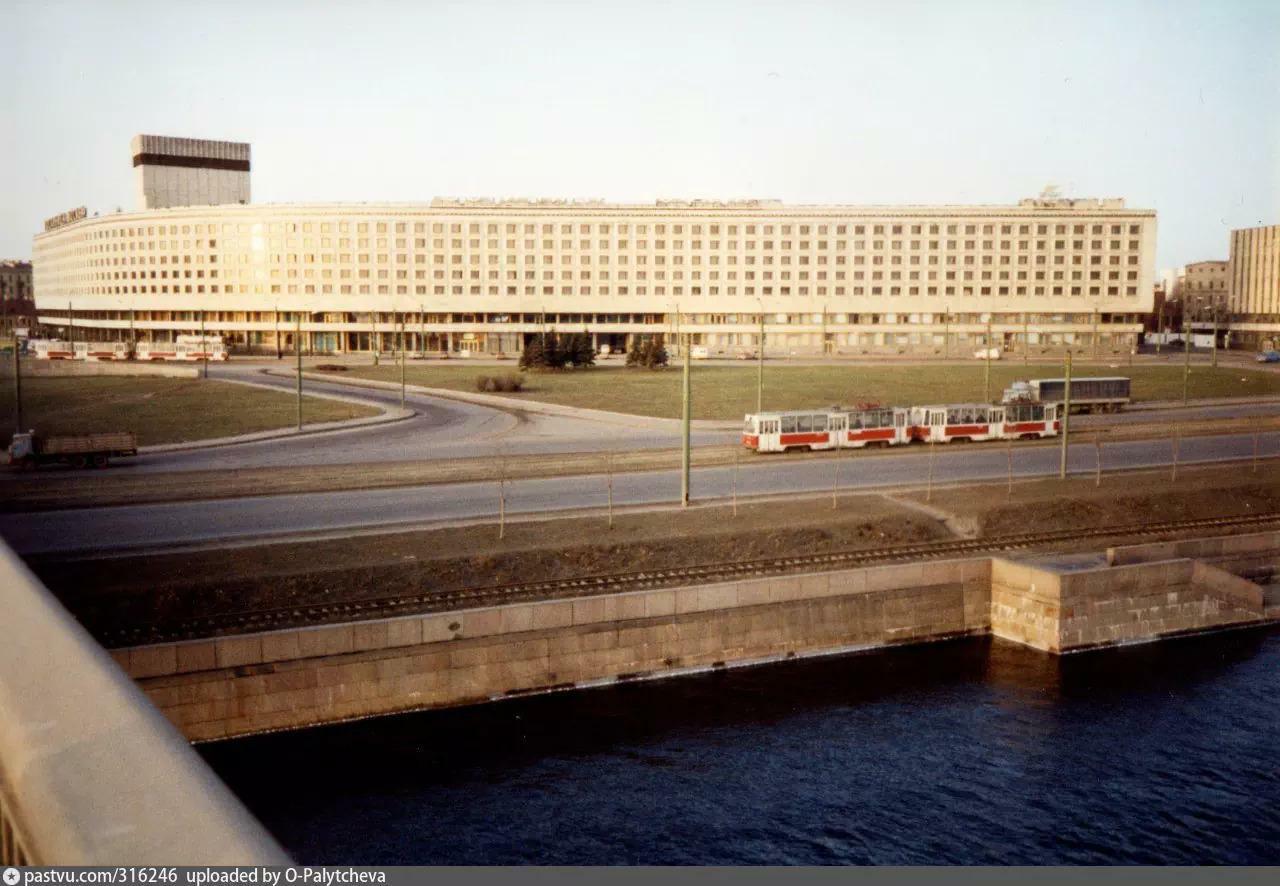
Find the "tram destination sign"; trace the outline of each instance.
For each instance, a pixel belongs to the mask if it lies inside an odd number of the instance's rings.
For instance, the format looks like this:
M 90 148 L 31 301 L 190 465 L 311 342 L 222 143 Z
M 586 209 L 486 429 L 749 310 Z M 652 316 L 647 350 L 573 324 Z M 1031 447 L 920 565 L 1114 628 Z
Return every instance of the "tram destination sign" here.
M 83 219 L 87 216 L 87 207 L 81 206 L 45 220 L 43 229 L 47 232 Z

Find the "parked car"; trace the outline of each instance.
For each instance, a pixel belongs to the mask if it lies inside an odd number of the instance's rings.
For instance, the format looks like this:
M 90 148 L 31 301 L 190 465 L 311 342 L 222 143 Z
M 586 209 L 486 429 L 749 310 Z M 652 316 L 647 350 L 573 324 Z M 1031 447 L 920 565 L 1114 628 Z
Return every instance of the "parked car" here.
M 1280 362 L 1280 351 L 1270 350 L 1257 353 L 1255 357 L 1255 361 L 1261 363 L 1273 363 Z

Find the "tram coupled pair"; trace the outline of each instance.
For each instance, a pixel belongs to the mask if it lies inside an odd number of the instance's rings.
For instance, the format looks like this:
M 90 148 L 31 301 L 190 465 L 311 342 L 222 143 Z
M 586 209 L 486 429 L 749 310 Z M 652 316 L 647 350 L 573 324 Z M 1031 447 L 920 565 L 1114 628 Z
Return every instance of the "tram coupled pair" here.
M 1060 404 L 1008 403 L 1002 405 L 968 404 L 910 407 L 879 407 L 856 410 L 822 410 L 769 412 L 745 416 L 742 445 L 757 452 L 782 452 L 792 449 L 820 450 L 871 447 L 882 448 L 919 442 L 949 443 L 994 440 L 1035 439 L 1056 436 L 1060 430 Z

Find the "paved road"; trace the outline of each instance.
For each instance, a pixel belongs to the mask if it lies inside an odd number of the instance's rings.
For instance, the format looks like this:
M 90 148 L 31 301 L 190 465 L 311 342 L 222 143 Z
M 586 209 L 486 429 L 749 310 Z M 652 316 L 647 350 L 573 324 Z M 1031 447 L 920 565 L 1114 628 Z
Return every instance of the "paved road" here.
M 287 438 L 211 449 L 149 454 L 135 459 L 129 469 L 142 472 L 423 460 L 490 454 L 501 449 L 510 454 L 597 451 L 613 448 L 667 448 L 680 446 L 678 429 L 624 426 L 613 422 L 557 417 L 517 411 L 506 411 L 464 402 L 409 393 L 408 404 L 420 414 L 398 423 L 336 433 Z M 307 380 L 304 390 L 341 394 L 387 405 L 399 406 L 399 392 Z M 294 380 L 260 373 L 261 366 L 231 364 L 211 369 L 211 375 L 242 379 L 294 391 Z M 736 441 L 736 432 L 699 432 L 693 434 L 694 445 Z
M 611 448 L 642 449 L 679 447 L 678 429 L 656 428 L 642 419 L 632 426 L 611 421 L 555 417 L 520 411 L 507 411 L 448 399 L 412 394 L 407 399 L 419 415 L 398 423 L 337 433 L 288 438 L 220 448 L 144 455 L 119 469 L 148 472 L 403 461 L 486 455 L 502 450 L 510 454 L 599 451 Z M 1280 402 L 1207 406 L 1165 410 L 1138 410 L 1111 416 L 1080 416 L 1073 418 L 1073 427 L 1087 428 L 1107 425 L 1280 414 Z M 388 405 L 399 405 L 399 392 L 306 380 L 306 390 L 345 394 Z M 211 367 L 211 374 L 248 380 L 292 391 L 294 383 L 290 379 L 262 374 L 260 363 Z M 694 431 L 694 446 L 736 442 L 738 434 L 734 431 Z
M 300 532 L 414 525 L 451 520 L 497 516 L 497 485 L 490 482 L 103 508 L 0 516 L 0 534 L 20 553 L 156 546 L 222 539 L 252 539 Z M 861 457 L 853 452 L 844 459 L 789 461 L 779 457 L 755 456 L 745 461 L 738 475 L 739 495 L 760 495 L 796 491 L 817 492 L 831 489 L 837 464 L 841 489 L 858 490 L 924 482 L 928 461 L 915 453 Z M 599 476 L 512 481 L 507 484 L 507 513 L 535 513 L 605 506 L 605 481 Z M 1001 479 L 1007 474 L 1007 446 L 978 444 L 937 450 L 935 476 L 937 482 Z M 680 476 L 676 470 L 616 475 L 613 481 L 616 505 L 653 504 L 678 500 Z M 1170 463 L 1170 441 L 1135 441 L 1104 445 L 1104 469 L 1151 467 Z M 1188 463 L 1250 457 L 1252 450 L 1252 435 L 1188 438 L 1181 441 L 1181 460 Z M 1058 469 L 1059 449 L 1054 447 L 1012 447 L 1015 477 L 1052 476 Z M 732 466 L 694 470 L 691 491 L 694 499 L 727 498 L 734 482 Z M 1071 446 L 1070 470 L 1086 472 L 1094 468 L 1095 451 L 1091 442 Z M 1280 432 L 1260 435 L 1262 454 L 1280 454 Z

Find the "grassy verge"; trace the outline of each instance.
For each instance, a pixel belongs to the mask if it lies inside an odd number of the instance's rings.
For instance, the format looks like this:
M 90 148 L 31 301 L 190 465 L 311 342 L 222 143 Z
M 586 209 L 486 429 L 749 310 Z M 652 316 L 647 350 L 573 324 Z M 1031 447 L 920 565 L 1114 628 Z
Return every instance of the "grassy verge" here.
M 857 365 L 789 366 L 765 363 L 764 404 L 766 409 L 804 409 L 870 401 L 901 405 L 984 400 L 984 368 L 982 364 L 886 366 Z M 681 407 L 680 370 L 674 367 L 656 372 L 610 366 L 550 373 L 527 373 L 524 391 L 506 397 L 656 417 L 679 417 Z M 695 365 L 693 369 L 693 414 L 698 419 L 736 420 L 756 409 L 756 367 Z M 1188 395 L 1193 399 L 1280 395 L 1280 374 L 1246 369 L 1192 365 Z M 1184 369 L 1180 366 L 1119 366 L 1081 364 L 1075 366 L 1077 376 L 1124 375 L 1133 379 L 1132 391 L 1135 402 L 1181 399 Z M 476 376 L 507 372 L 503 367 L 415 365 L 406 369 L 409 384 L 474 392 Z M 1061 377 L 1059 368 L 996 364 L 991 367 L 991 398 L 997 401 L 1005 387 L 1015 379 Z M 400 370 L 394 366 L 362 366 L 334 375 L 398 382 Z
M 148 377 L 35 377 L 23 380 L 23 425 L 45 434 L 71 434 L 132 429 L 137 434 L 140 445 L 154 445 L 229 436 L 288 427 L 296 422 L 296 399 L 290 394 L 213 380 Z M 305 396 L 302 416 L 307 424 L 376 415 L 378 410 L 357 404 Z M 0 393 L 0 415 L 4 416 L 7 431 L 14 426 L 15 402 L 11 377 Z M 7 433 L 0 442 L 8 443 Z

